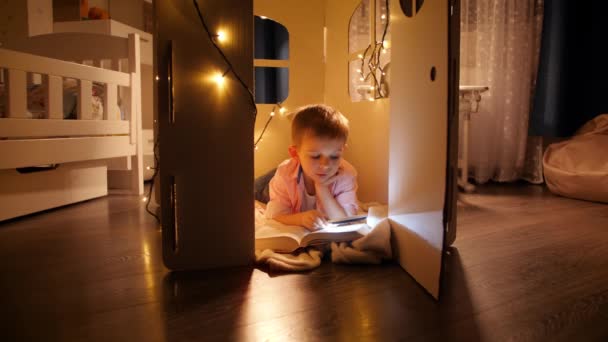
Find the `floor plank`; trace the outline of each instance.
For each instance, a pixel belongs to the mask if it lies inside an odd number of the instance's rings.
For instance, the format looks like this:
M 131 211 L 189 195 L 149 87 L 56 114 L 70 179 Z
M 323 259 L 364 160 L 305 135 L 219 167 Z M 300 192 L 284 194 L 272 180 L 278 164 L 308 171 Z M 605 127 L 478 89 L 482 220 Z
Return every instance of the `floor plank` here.
M 475 194 L 461 195 L 458 206 L 458 232 L 456 242 L 447 255 L 441 303 L 436 303 L 397 265 L 390 263 L 377 266 L 324 264 L 313 271 L 301 274 L 275 274 L 263 268 L 239 268 L 201 272 L 171 273 L 162 264 L 160 233 L 153 218 L 145 212 L 141 200 L 135 197 L 112 196 L 0 223 L 0 323 L 3 340 L 87 340 L 204 341 L 221 340 L 403 340 L 522 341 L 571 340 L 608 341 L 608 205 L 562 198 L 551 194 L 544 187 L 520 184 L 481 186 Z

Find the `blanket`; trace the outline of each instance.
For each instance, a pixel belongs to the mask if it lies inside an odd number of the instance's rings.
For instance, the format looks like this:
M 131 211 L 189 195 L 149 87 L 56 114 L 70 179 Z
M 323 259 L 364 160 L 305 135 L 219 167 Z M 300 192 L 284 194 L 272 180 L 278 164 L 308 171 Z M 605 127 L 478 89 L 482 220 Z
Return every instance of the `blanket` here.
M 330 245 L 310 247 L 298 250 L 293 253 L 278 253 L 271 250 L 256 250 L 255 255 L 257 264 L 267 264 L 272 271 L 289 271 L 294 272 L 312 270 L 320 265 L 324 255 L 331 254 L 331 262 L 350 264 L 377 264 L 392 257 L 392 252 L 390 240 L 390 224 L 387 218 L 388 211 L 386 206 L 370 206 L 368 212 L 367 224 L 371 227 L 371 231 L 365 236 L 352 242 L 331 243 Z M 256 223 L 258 223 L 257 217 L 262 212 L 262 208 L 256 205 Z

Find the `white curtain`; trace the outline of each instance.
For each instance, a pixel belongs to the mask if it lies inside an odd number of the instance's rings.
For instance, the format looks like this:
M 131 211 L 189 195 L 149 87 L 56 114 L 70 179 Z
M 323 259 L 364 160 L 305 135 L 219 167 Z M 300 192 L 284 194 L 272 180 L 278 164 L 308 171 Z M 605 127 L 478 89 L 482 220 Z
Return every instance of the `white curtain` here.
M 528 138 L 528 120 L 532 102 L 537 70 L 542 26 L 543 0 L 461 0 L 461 41 L 460 84 L 488 86 L 490 90 L 482 94 L 479 111 L 471 116 L 469 139 L 469 176 L 479 183 L 483 183 L 492 180 L 503 182 L 524 178 L 536 183 L 542 182 L 542 173 L 540 160 L 542 155 L 542 139 L 536 137 Z

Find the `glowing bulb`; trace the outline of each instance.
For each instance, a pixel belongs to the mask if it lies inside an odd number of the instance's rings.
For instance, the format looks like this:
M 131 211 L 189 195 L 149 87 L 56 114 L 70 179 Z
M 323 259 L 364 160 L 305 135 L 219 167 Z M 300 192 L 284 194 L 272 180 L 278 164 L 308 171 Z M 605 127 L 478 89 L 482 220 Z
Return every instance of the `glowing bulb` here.
M 273 110 L 270 114 L 271 117 L 275 116 L 275 112 Z
M 281 107 L 279 110 L 280 113 L 283 114 L 287 111 L 286 110 L 284 107 Z
M 155 78 L 157 82 L 159 80 L 159 76 L 157 76 Z
M 356 72 L 361 73 L 361 69 L 357 69 Z
M 261 19 L 267 19 L 267 17 L 265 16 L 260 16 Z
M 386 72 L 382 72 L 382 75 L 386 75 Z
M 225 31 L 221 30 L 217 32 L 217 40 L 220 42 L 225 42 L 227 39 L 227 35 Z
M 370 90 L 374 90 L 375 88 L 376 87 L 372 86 L 371 85 Z
M 145 202 L 146 202 L 148 198 L 147 197 L 143 197 L 142 201 Z
M 359 78 L 360 81 L 364 81 L 364 78 L 362 77 Z
M 362 54 L 358 54 L 358 58 L 362 59 L 363 57 L 363 55 Z
M 149 165 L 148 167 L 147 165 L 146 170 L 150 170 L 151 169 Z
M 369 101 L 374 101 L 376 100 L 372 97 L 368 98 Z
M 381 17 L 381 19 L 386 19 L 386 15 L 384 14 L 382 14 Z
M 254 149 L 255 149 L 256 152 L 258 150 L 258 146 L 256 145 Z
M 223 73 L 217 72 L 213 78 L 213 80 L 218 86 L 222 87 L 225 81 L 225 77 L 221 74 Z

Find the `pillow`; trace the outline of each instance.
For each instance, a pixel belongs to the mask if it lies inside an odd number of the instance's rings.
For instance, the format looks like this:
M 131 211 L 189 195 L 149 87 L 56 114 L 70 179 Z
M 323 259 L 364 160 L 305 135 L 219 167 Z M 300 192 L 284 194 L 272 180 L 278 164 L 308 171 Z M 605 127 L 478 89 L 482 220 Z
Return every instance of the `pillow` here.
M 255 179 L 254 184 L 254 196 L 256 200 L 265 204 L 269 202 L 269 182 L 273 177 L 277 169 L 276 168 L 271 170 L 265 174 Z

